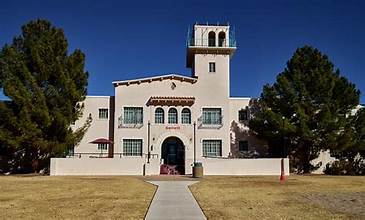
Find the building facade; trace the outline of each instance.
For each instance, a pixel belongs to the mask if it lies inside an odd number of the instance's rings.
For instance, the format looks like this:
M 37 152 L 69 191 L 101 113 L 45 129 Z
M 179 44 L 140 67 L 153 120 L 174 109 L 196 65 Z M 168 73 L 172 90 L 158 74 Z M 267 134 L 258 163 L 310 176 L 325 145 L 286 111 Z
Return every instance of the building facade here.
M 158 158 L 162 166 L 174 167 L 176 173 L 181 174 L 189 173 L 191 164 L 208 157 L 225 158 L 265 156 L 267 151 L 265 143 L 260 143 L 250 132 L 247 126 L 249 115 L 248 106 L 251 98 L 241 97 L 230 97 L 230 61 L 237 49 L 235 39 L 228 25 L 201 25 L 195 24 L 187 41 L 186 66 L 191 69 L 191 77 L 176 74 L 172 74 L 120 81 L 114 81 L 115 96 L 87 96 L 84 102 L 84 114 L 72 127 L 76 129 L 84 124 L 87 117 L 92 117 L 92 123 L 79 145 L 74 148 L 74 157 L 118 157 L 122 158 L 143 157 L 148 161 L 152 158 Z M 111 144 L 102 142 L 90 143 L 101 138 L 111 140 Z

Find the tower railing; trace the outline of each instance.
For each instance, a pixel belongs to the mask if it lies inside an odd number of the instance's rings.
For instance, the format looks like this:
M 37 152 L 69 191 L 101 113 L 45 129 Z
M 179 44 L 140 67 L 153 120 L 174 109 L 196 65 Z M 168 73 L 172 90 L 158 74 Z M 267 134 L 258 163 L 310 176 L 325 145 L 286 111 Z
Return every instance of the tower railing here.
M 187 42 L 186 43 L 187 45 L 185 46 L 190 47 L 230 47 L 236 47 L 236 41 L 233 39 L 218 39 L 218 42 L 214 39 L 195 38 L 188 38 Z

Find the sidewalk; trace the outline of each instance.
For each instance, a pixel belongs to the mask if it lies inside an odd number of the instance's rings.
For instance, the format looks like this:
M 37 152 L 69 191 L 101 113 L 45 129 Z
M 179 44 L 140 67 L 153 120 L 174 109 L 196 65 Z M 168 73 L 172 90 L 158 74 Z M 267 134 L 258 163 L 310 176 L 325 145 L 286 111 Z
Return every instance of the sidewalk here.
M 188 188 L 188 186 L 197 182 L 195 181 L 147 181 L 153 184 L 158 186 L 157 191 L 153 199 L 150 207 L 145 218 L 146 220 L 163 219 L 206 219 L 203 213 L 195 199 Z
M 195 182 L 199 179 L 195 178 L 192 178 L 192 175 L 150 175 L 148 176 L 137 176 L 136 178 L 140 179 L 143 181 L 149 182 L 149 183 L 153 182 L 168 181 L 186 181 Z

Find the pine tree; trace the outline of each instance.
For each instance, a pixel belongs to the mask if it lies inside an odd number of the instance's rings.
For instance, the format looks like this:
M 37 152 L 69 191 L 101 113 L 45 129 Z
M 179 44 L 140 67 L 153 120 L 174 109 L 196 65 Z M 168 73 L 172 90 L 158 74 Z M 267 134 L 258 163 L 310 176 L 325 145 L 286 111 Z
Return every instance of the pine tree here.
M 292 58 L 287 62 L 287 66 L 282 73 L 278 74 L 276 81 L 273 85 L 265 85 L 260 98 L 256 105 L 252 120 L 250 121 L 249 126 L 258 136 L 268 141 L 271 152 L 278 152 L 282 156 L 286 153 L 290 154 L 294 168 L 299 172 L 308 173 L 313 167 L 310 161 L 318 157 L 320 150 L 340 147 L 337 145 L 338 137 L 344 134 L 350 112 L 358 105 L 360 93 L 355 86 L 344 77 L 340 75 L 340 71 L 334 69 L 334 65 L 330 62 L 327 56 L 322 54 L 319 50 L 309 46 L 305 46 L 297 49 Z
M 14 38 L 12 43 L 3 47 L 0 53 L 0 89 L 11 100 L 0 102 L 0 151 L 7 154 L 9 159 L 16 162 L 13 166 L 19 166 L 25 168 L 32 167 L 37 170 L 48 163 L 50 157 L 59 156 L 72 147 L 88 128 L 90 121 L 85 122 L 84 126 L 76 131 L 71 131 L 70 124 L 78 119 L 82 114 L 83 106 L 78 103 L 84 100 L 87 92 L 87 86 L 88 72 L 84 71 L 85 61 L 85 56 L 79 49 L 68 54 L 68 44 L 62 29 L 54 27 L 47 20 L 34 20 L 22 26 L 22 34 Z
M 350 163 L 354 161 L 357 156 L 362 156 L 360 157 L 365 158 L 365 109 L 361 108 L 353 115 L 348 115 L 348 122 L 345 127 L 343 131 L 338 137 L 337 141 L 338 145 L 330 148 L 332 156 L 334 156 L 338 159 L 343 160 L 348 160 Z

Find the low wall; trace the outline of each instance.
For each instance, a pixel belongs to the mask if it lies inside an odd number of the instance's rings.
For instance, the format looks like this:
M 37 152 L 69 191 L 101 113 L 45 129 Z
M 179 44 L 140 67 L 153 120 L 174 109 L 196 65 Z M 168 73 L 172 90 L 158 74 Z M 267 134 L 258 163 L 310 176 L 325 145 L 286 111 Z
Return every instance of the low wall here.
M 145 158 L 141 158 L 136 158 L 51 158 L 50 175 L 143 175 L 144 164 L 145 162 Z
M 159 175 L 160 173 L 160 160 L 158 159 L 152 158 L 154 159 L 150 159 L 150 163 L 146 163 L 145 166 L 145 175 Z
M 151 159 L 150 163 L 147 165 L 145 158 L 134 158 L 127 157 L 123 158 L 51 158 L 50 174 L 55 176 L 70 175 L 150 175 L 159 175 L 160 169 L 159 159 Z M 281 171 L 281 158 L 269 159 L 234 159 L 212 158 L 205 158 L 199 161 L 203 162 L 204 175 L 280 175 Z M 289 175 L 289 160 L 284 158 L 284 165 L 285 175 Z M 185 167 L 187 175 L 191 173 L 191 165 Z
M 206 158 L 201 160 L 202 164 L 203 162 L 204 175 L 281 175 L 281 158 L 271 158 L 249 159 L 230 159 L 210 158 Z M 285 175 L 289 175 L 289 159 L 285 158 L 284 161 L 284 167 Z

